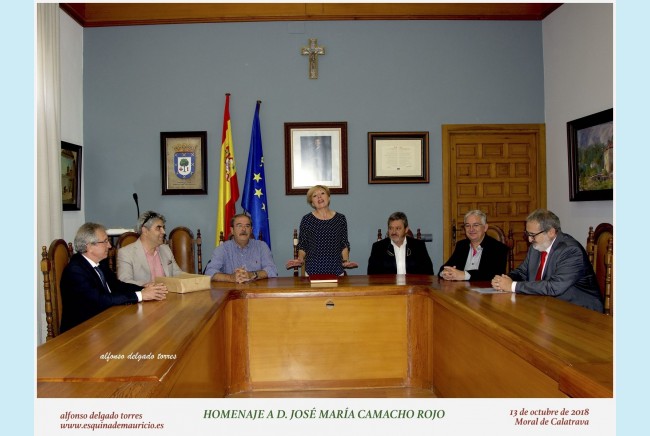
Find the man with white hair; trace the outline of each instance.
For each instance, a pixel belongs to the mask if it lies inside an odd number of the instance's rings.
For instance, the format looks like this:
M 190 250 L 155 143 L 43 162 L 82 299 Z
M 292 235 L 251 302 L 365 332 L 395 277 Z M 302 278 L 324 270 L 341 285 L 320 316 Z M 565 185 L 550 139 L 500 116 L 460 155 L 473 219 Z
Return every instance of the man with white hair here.
M 77 232 L 74 241 L 74 247 L 77 252 L 72 257 L 62 273 L 60 285 L 62 302 L 62 316 L 60 329 L 62 333 L 100 313 L 110 307 L 117 305 L 134 304 L 149 300 L 162 300 L 166 298 L 167 290 L 166 286 L 162 284 L 148 283 L 145 287 L 120 281 L 104 261 L 107 257 L 111 245 L 104 226 L 96 223 L 84 223 Z
M 486 214 L 480 210 L 471 210 L 464 215 L 464 227 L 466 238 L 457 242 L 455 249 L 451 257 L 439 270 L 439 276 L 444 280 L 477 281 L 484 281 L 491 280 L 495 275 L 505 273 L 509 247 L 486 234 L 488 227 Z

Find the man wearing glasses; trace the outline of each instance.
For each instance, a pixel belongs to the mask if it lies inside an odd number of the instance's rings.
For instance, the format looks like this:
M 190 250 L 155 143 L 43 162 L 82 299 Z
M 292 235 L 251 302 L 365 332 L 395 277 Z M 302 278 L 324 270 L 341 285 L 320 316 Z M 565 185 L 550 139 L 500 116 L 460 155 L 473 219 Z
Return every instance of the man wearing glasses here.
M 485 281 L 490 280 L 496 275 L 505 273 L 508 253 L 508 246 L 485 234 L 488 228 L 486 214 L 480 210 L 471 210 L 464 215 L 464 227 L 466 239 L 458 241 L 451 257 L 440 269 L 438 274 L 442 279 L 467 281 L 472 280 L 480 280 Z
M 526 294 L 553 296 L 559 299 L 603 313 L 603 306 L 599 289 L 594 271 L 583 246 L 571 236 L 562 232 L 559 219 L 553 212 L 543 209 L 537 209 L 527 217 L 525 234 L 531 244 L 526 257 L 520 266 L 506 275 L 498 275 L 493 278 L 492 285 L 495 289 Z
M 277 270 L 273 260 L 272 254 L 267 244 L 263 241 L 252 238 L 253 233 L 251 217 L 245 214 L 237 214 L 231 218 L 231 229 L 232 239 L 221 243 L 213 252 L 212 256 L 203 274 L 211 276 L 211 280 L 240 283 L 244 283 L 278 276 Z
M 107 258 L 111 246 L 104 226 L 94 223 L 84 223 L 77 232 L 74 241 L 74 247 L 76 251 L 63 271 L 60 284 L 62 301 L 62 317 L 60 331 L 64 332 L 98 314 L 111 306 L 136 303 L 149 300 L 162 300 L 166 298 L 167 290 L 165 285 L 151 283 L 141 286 L 120 281 L 103 260 Z
M 140 285 L 155 281 L 155 277 L 170 277 L 178 275 L 183 272 L 177 263 L 169 246 L 165 244 L 165 225 L 166 221 L 164 216 L 153 211 L 147 211 L 139 216 L 136 231 L 140 235 L 137 241 L 118 250 L 117 259 L 117 272 L 119 280 Z

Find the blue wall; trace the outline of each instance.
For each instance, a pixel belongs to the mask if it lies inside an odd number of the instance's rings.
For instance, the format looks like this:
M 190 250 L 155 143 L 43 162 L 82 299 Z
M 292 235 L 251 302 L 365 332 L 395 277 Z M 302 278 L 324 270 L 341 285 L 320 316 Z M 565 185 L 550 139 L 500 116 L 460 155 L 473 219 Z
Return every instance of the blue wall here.
M 347 215 L 353 259 L 361 266 L 351 274 L 365 274 L 371 243 L 375 240 L 377 228 L 385 229 L 387 216 L 397 209 L 407 213 L 412 227 L 433 234 L 433 241 L 427 244 L 436 269 L 442 262 L 442 210 L 441 125 L 471 123 L 544 123 L 542 22 L 458 21 L 319 21 L 315 22 L 236 23 L 84 28 L 84 148 L 86 221 L 98 221 L 110 227 L 134 227 L 136 214 L 132 193 L 138 192 L 141 211 L 152 209 L 167 215 L 168 230 L 181 224 L 202 231 L 205 263 L 214 247 L 220 147 L 225 93 L 231 93 L 230 109 L 239 182 L 243 187 L 255 102 L 262 99 L 261 120 L 273 253 L 281 275 L 291 275 L 282 265 L 292 256 L 291 235 L 303 215 L 311 210 L 302 196 L 285 196 L 284 122 L 348 121 L 349 194 L 332 196 L 331 208 Z M 367 181 L 367 133 L 377 131 L 430 131 L 430 184 L 369 185 Z M 161 196 L 160 132 L 203 130 L 208 131 L 208 195 Z M 307 58 L 299 52 L 312 36 L 327 50 L 320 58 L 320 79 L 308 80 Z

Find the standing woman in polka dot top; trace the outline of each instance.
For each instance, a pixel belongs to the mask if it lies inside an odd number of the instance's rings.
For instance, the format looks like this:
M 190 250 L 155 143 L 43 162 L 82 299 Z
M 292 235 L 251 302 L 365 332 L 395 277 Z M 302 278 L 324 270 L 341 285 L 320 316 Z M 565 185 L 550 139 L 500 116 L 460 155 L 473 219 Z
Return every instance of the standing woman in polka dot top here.
M 307 191 L 307 202 L 314 210 L 303 217 L 300 224 L 298 247 L 298 259 L 291 259 L 286 264 L 287 268 L 297 267 L 305 263 L 305 270 L 308 275 L 319 274 L 325 274 L 344 275 L 344 268 L 357 268 L 358 264 L 349 260 L 350 245 L 348 240 L 347 221 L 344 215 L 329 208 L 330 202 L 330 192 L 328 186 L 316 185 Z

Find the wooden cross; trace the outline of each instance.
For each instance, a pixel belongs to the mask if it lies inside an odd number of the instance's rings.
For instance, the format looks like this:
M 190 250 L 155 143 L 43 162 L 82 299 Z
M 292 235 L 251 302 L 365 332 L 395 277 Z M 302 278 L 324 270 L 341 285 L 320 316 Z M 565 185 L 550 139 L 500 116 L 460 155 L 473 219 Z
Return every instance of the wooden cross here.
M 317 45 L 318 43 L 316 38 L 309 38 L 309 46 L 305 46 L 301 48 L 301 55 L 309 55 L 309 79 L 318 79 L 318 55 L 325 55 L 325 48 Z

